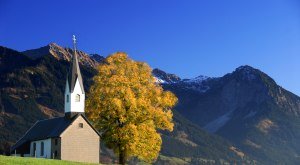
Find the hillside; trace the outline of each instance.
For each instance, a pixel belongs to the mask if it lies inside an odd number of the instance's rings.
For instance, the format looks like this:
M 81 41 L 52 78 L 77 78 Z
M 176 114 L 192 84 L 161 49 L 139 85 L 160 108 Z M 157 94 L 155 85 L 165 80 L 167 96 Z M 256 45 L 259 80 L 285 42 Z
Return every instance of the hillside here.
M 179 98 L 179 103 L 176 110 L 194 123 L 212 133 L 218 134 L 237 146 L 252 157 L 265 164 L 279 164 L 283 163 L 292 164 L 297 164 L 300 160 L 300 120 L 299 116 L 300 110 L 300 98 L 292 93 L 277 85 L 275 81 L 266 74 L 257 69 L 247 66 L 241 66 L 233 72 L 218 78 L 211 78 L 203 76 L 194 79 L 177 81 L 172 83 L 163 83 L 164 88 L 173 91 Z M 155 76 L 160 78 L 160 75 Z
M 0 67 L 1 71 L 0 88 L 0 105 L 1 109 L 0 120 L 0 132 L 1 152 L 8 152 L 9 146 L 18 140 L 33 123 L 37 120 L 63 115 L 63 97 L 66 75 L 69 62 L 71 49 L 61 47 L 56 44 L 51 44 L 42 48 L 25 51 L 25 54 L 4 47 L 0 47 L 0 54 L 1 60 Z M 249 160 L 248 155 L 244 156 L 240 150 L 232 147 L 236 147 L 220 137 L 209 134 L 205 131 L 182 117 L 179 113 L 175 112 L 174 116 L 175 128 L 172 133 L 162 132 L 163 136 L 163 145 L 161 153 L 166 156 L 188 159 L 195 164 L 207 161 L 222 162 L 230 162 L 234 161 L 241 162 L 245 162 Z M 87 53 L 81 52 L 80 64 L 86 91 L 87 91 L 92 82 L 91 79 L 96 72 L 95 68 L 104 58 L 98 55 L 89 56 Z M 102 154 L 105 160 L 109 161 L 114 156 L 104 149 Z M 89 61 L 93 62 L 92 66 Z M 19 58 L 23 60 L 15 60 Z M 13 65 L 15 67 L 8 67 Z

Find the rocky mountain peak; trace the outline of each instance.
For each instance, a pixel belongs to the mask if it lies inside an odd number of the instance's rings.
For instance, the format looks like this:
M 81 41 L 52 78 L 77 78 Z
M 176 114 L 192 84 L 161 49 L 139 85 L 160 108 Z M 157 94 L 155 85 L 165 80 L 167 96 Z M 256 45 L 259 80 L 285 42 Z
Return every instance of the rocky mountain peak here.
M 257 84 L 264 85 L 270 85 L 272 86 L 277 85 L 275 81 L 268 75 L 260 70 L 252 67 L 248 65 L 244 65 L 235 69 L 232 73 L 226 74 L 223 78 L 223 80 L 234 80 L 238 82 L 243 82 L 249 85 L 259 85 Z
M 27 50 L 23 52 L 22 53 L 33 59 L 36 59 L 41 58 L 46 55 L 50 55 L 57 59 L 58 60 L 63 60 L 70 61 L 74 53 L 73 49 L 69 48 L 65 48 L 55 43 L 51 43 L 47 45 L 46 46 L 35 49 Z M 95 58 L 91 58 L 90 55 L 82 51 L 78 50 L 77 49 L 77 54 L 79 58 L 79 63 L 81 63 L 83 65 L 95 68 L 99 63 L 99 61 L 103 60 L 105 58 L 99 55 L 95 56 L 96 55 L 92 56 Z
M 240 80 L 252 81 L 258 78 L 259 76 L 262 72 L 257 69 L 254 68 L 248 65 L 244 65 L 242 66 L 241 66 L 235 69 L 235 71 L 233 73 L 234 75 L 238 75 L 238 78 L 242 79 Z
M 253 70 L 257 70 L 251 66 L 247 65 L 241 65 L 243 66 L 239 66 L 237 69 L 236 67 L 236 71 L 245 70 L 249 70 L 247 71 Z
M 181 80 L 181 78 L 174 74 L 170 74 L 163 71 L 159 69 L 155 68 L 156 69 L 153 69 L 152 73 L 156 78 L 157 82 L 162 83 L 175 83 Z
M 56 43 L 52 42 L 47 45 L 47 46 L 55 48 L 59 48 L 62 49 L 64 48 L 60 46 Z
M 90 54 L 90 57 L 99 63 L 103 62 L 105 58 L 102 56 L 98 54 Z

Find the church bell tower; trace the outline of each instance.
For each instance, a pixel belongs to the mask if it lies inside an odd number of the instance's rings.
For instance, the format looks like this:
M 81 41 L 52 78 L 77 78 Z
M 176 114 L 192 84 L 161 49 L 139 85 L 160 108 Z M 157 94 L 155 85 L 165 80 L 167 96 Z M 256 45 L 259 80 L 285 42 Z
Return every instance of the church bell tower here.
M 74 35 L 73 36 L 73 40 L 74 52 L 72 58 L 71 64 L 67 75 L 65 91 L 65 105 L 64 109 L 65 113 L 65 117 L 70 118 L 77 115 L 78 114 L 84 114 L 85 100 L 85 94 L 82 77 L 81 75 L 76 49 L 76 39 Z

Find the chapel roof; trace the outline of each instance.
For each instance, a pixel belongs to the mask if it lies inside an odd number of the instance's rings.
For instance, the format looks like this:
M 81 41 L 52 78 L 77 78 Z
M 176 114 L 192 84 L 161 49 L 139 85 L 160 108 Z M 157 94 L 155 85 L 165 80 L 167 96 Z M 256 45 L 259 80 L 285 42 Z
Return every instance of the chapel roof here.
M 100 133 L 96 130 L 95 129 L 88 120 L 83 114 L 79 114 L 70 119 L 65 117 L 58 117 L 50 119 L 41 120 L 36 122 L 25 134 L 21 139 L 17 141 L 17 142 L 13 147 L 12 145 L 11 151 L 13 151 L 24 144 L 28 142 L 33 141 L 51 138 L 58 137 L 67 129 L 69 125 L 71 125 L 74 120 L 80 116 L 82 116 L 95 132 L 100 136 Z

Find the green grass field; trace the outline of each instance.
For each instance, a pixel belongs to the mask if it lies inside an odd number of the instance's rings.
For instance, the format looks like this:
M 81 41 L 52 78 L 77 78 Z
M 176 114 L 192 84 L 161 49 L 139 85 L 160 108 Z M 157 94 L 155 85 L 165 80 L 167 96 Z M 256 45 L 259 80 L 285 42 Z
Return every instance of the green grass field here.
M 28 158 L 20 157 L 8 156 L 4 156 L 0 155 L 0 165 L 95 165 L 97 164 L 81 163 L 67 161 L 57 160 L 48 159 L 36 158 Z

